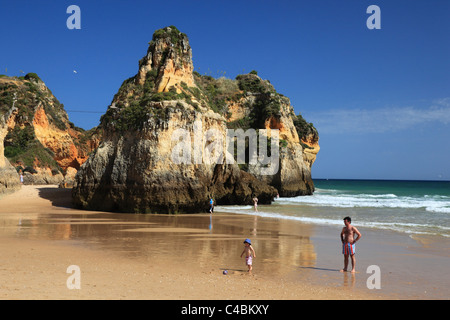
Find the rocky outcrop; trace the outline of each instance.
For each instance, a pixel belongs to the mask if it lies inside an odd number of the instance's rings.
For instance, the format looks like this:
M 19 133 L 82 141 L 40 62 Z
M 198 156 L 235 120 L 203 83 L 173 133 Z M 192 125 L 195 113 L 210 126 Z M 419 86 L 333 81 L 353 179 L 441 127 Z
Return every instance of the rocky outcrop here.
M 15 117 L 17 113 L 17 109 L 11 104 L 11 108 L 8 109 L 4 106 L 0 115 L 0 196 L 7 193 L 13 192 L 20 189 L 21 185 L 18 173 L 15 169 L 4 155 L 4 146 L 3 142 L 6 135 L 8 131 L 13 125 Z
M 251 128 L 268 130 L 275 129 L 279 131 L 279 159 L 279 169 L 274 175 L 261 175 L 263 165 L 260 163 L 246 166 L 245 170 L 266 183 L 276 188 L 279 192 L 280 196 L 289 197 L 303 195 L 311 195 L 314 191 L 314 185 L 311 176 L 311 168 L 320 149 L 318 143 L 318 133 L 312 124 L 306 122 L 301 115 L 295 115 L 293 107 L 288 98 L 278 93 L 269 81 L 261 79 L 255 71 L 248 74 L 238 76 L 236 80 L 239 91 L 228 92 L 229 99 L 224 100 L 224 105 L 228 118 L 228 128 L 240 128 L 247 130 Z M 217 81 L 210 79 L 213 83 Z
M 155 213 L 202 212 L 208 205 L 208 197 L 213 197 L 217 204 L 251 204 L 253 196 L 259 197 L 259 203 L 270 203 L 278 192 L 283 196 L 292 196 L 312 193 L 314 189 L 311 177 L 311 166 L 318 151 L 318 134 L 311 124 L 303 123 L 301 116 L 296 116 L 288 99 L 277 92 L 269 82 L 261 79 L 254 73 L 238 76 L 236 80 L 216 79 L 193 72 L 192 53 L 187 36 L 172 26 L 155 32 L 146 55 L 140 60 L 137 74 L 124 82 L 113 99 L 98 128 L 102 133 L 102 141 L 99 147 L 81 167 L 75 178 L 72 194 L 75 205 L 83 209 L 128 212 Z M 250 165 L 224 161 L 230 156 L 230 149 L 218 147 L 227 139 L 227 129 L 251 129 L 278 129 L 281 147 L 278 170 L 270 175 L 263 174 L 266 163 Z M 317 147 L 305 155 L 306 142 Z M 266 136 L 267 141 L 275 143 L 276 137 Z M 208 157 L 212 152 L 216 157 Z
M 176 27 L 172 26 L 164 29 L 161 29 L 154 33 L 152 41 L 150 43 L 146 56 L 142 58 L 139 64 L 139 71 L 135 79 L 138 84 L 143 85 L 149 77 L 154 77 L 154 86 L 157 92 L 167 92 L 172 87 L 176 87 L 183 83 L 190 87 L 195 87 L 193 75 L 194 68 L 192 61 L 192 51 L 187 36 L 179 31 Z M 181 91 L 178 87 L 177 92 Z
M 262 202 L 271 201 L 276 193 L 275 189 L 261 183 L 254 177 L 239 170 L 238 165 L 210 165 L 202 163 L 196 164 L 178 164 L 173 153 L 179 141 L 173 141 L 177 129 L 185 130 L 191 141 L 196 133 L 194 123 L 201 123 L 205 131 L 214 129 L 225 135 L 225 124 L 221 116 L 211 112 L 204 114 L 195 110 L 189 105 L 181 102 L 167 102 L 153 103 L 148 106 L 162 111 L 161 117 L 151 117 L 145 121 L 140 129 L 129 129 L 122 133 L 109 124 L 105 123 L 105 133 L 103 142 L 95 152 L 81 168 L 76 177 L 73 192 L 74 204 L 84 209 L 129 212 L 153 213 L 203 212 L 211 195 L 219 203 L 247 203 L 255 193 L 262 198 Z
M 27 171 L 23 173 L 23 185 L 58 185 L 64 180 L 64 176 L 61 172 L 53 171 L 49 168 L 35 168 L 36 171 L 32 173 Z
M 42 105 L 38 105 L 35 109 L 32 123 L 36 139 L 46 148 L 52 151 L 54 154 L 53 158 L 64 171 L 69 167 L 79 168 L 87 159 L 87 154 L 83 150 L 79 150 L 75 144 L 74 139 L 78 137 L 77 133 L 69 131 L 70 126 L 66 126 L 64 129 L 55 125 L 52 125 L 48 118 L 47 113 Z
M 14 103 L 15 116 L 10 119 L 10 123 L 3 135 L 1 146 L 1 154 L 6 156 L 17 171 L 22 171 L 24 178 L 24 184 L 58 184 L 64 179 L 63 174 L 70 168 L 78 169 L 88 159 L 88 154 L 93 148 L 91 138 L 92 134 L 74 126 L 69 120 L 62 104 L 58 101 L 40 78 L 32 73 L 20 78 L 3 76 L 0 77 L 0 112 L 4 117 Z
M 73 192 L 74 204 L 84 209 L 130 212 L 153 213 L 203 212 L 207 208 L 209 197 L 213 197 L 218 204 L 237 204 L 250 203 L 253 196 L 258 196 L 261 203 L 270 203 L 276 194 L 276 189 L 259 181 L 253 176 L 239 169 L 237 164 L 223 164 L 207 163 L 202 156 L 205 146 L 203 138 L 205 132 L 214 130 L 224 142 L 226 138 L 226 122 L 223 116 L 209 109 L 193 80 L 192 71 L 191 49 L 187 37 L 171 26 L 155 33 L 146 56 L 140 61 L 138 74 L 124 82 L 101 121 L 100 127 L 103 132 L 103 140 L 99 147 L 81 168 L 76 177 Z M 181 139 L 190 146 L 195 142 L 197 135 L 201 135 L 200 161 L 195 161 L 194 148 L 188 150 L 184 149 L 181 159 L 176 151 Z
M 280 170 L 275 174 L 271 176 L 258 176 L 258 170 L 256 171 L 252 167 L 250 172 L 259 178 L 276 187 L 279 191 L 280 196 L 289 197 L 303 195 L 311 195 L 314 191 L 314 186 L 311 174 L 311 169 L 319 150 L 318 139 L 318 134 L 312 125 L 304 123 L 305 128 L 297 126 L 293 123 L 298 123 L 302 117 L 294 115 L 294 110 L 287 97 L 280 97 L 278 111 L 265 120 L 264 125 L 265 129 L 278 129 L 280 137 Z M 312 132 L 307 131 L 308 129 Z

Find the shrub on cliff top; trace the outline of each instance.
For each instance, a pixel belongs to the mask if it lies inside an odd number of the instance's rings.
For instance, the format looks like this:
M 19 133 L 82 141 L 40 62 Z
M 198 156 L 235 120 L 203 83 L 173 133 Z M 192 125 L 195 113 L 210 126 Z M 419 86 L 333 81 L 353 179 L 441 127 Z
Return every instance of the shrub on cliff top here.
M 42 81 L 36 73 L 29 73 L 27 74 L 26 74 L 24 78 L 25 80 L 29 80 Z
M 160 29 L 154 32 L 152 39 L 152 41 L 154 41 L 159 38 L 170 38 L 171 43 L 175 45 L 184 37 L 187 35 L 183 33 L 178 30 L 175 26 L 171 25 L 171 26 Z
M 267 90 L 263 84 L 261 79 L 257 75 L 253 73 L 253 74 L 238 75 L 236 78 L 238 82 L 239 89 L 245 92 L 258 93 L 263 93 L 267 91 Z
M 266 120 L 271 117 L 279 117 L 281 102 L 280 100 L 282 95 L 278 94 L 269 82 L 262 80 L 254 71 L 251 74 L 239 75 L 236 78 L 239 88 L 246 93 L 250 93 L 255 96 L 255 100 L 253 104 L 250 116 L 253 120 L 253 127 L 258 128 L 263 128 Z

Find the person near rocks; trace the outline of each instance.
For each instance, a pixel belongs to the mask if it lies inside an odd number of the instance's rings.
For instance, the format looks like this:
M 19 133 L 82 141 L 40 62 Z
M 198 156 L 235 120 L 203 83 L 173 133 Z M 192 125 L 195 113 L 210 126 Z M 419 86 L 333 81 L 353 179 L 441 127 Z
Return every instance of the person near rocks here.
M 257 207 L 258 199 L 259 198 L 255 197 L 253 199 L 254 208 L 255 212 L 258 212 Z

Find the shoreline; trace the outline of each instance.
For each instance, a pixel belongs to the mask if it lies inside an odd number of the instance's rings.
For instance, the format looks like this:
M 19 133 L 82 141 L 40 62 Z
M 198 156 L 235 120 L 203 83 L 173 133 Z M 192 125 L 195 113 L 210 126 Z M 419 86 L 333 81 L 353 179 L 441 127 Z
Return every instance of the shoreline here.
M 70 190 L 49 186 L 23 186 L 21 190 L 0 198 L 0 246 L 2 251 L 0 279 L 0 299 L 87 299 L 91 300 L 124 299 L 167 300 L 294 300 L 391 299 L 449 299 L 449 287 L 445 281 L 436 281 L 449 259 L 446 251 L 435 250 L 432 243 L 422 245 L 410 238 L 397 234 L 382 233 L 365 230 L 365 239 L 358 243 L 356 275 L 338 272 L 344 262 L 338 244 L 339 229 L 255 216 L 224 213 L 180 215 L 135 215 L 77 210 L 72 208 L 70 201 Z M 245 238 L 251 238 L 258 257 L 254 259 L 253 274 L 249 275 L 243 259 L 239 258 Z M 381 265 L 381 290 L 368 290 L 366 267 L 373 264 Z M 66 283 L 69 276 L 66 269 L 71 265 L 80 266 L 81 289 L 69 290 Z M 432 276 L 422 270 L 428 262 L 437 269 L 440 262 L 440 272 Z M 389 244 L 389 250 L 377 248 Z M 226 269 L 229 275 L 221 274 Z

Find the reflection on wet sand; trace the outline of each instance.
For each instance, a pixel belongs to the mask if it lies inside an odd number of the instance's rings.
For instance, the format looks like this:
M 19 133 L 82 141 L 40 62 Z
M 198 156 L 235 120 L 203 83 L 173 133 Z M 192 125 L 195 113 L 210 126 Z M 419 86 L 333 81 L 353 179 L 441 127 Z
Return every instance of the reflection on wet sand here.
M 20 216 L 9 217 L 9 226 L 2 225 L 4 233 L 15 227 L 15 235 L 22 238 L 42 240 L 67 240 L 74 244 L 102 250 L 108 250 L 135 258 L 150 261 L 161 255 L 172 255 L 175 261 L 197 263 L 203 266 L 221 267 L 230 269 L 244 270 L 244 260 L 239 258 L 245 238 L 250 238 L 257 253 L 257 257 L 254 262 L 254 272 L 267 272 L 288 273 L 294 271 L 296 266 L 306 265 L 313 266 L 316 260 L 314 246 L 310 239 L 313 228 L 303 226 L 299 223 L 294 224 L 284 220 L 267 219 L 260 217 L 228 214 L 159 215 L 124 214 L 80 211 L 70 208 L 70 192 L 64 189 L 42 188 L 39 192 L 42 201 L 47 201 L 47 213 L 32 214 L 29 209 Z M 8 218 L 7 214 L 1 210 L 3 218 Z
M 344 287 L 349 288 L 349 289 L 354 288 L 356 281 L 356 273 L 344 272 L 344 284 L 343 282 Z
M 82 296 L 90 298 L 119 297 L 160 297 L 179 298 L 241 298 L 243 287 L 248 297 L 272 299 L 276 297 L 292 299 L 307 298 L 349 297 L 357 292 L 356 298 L 368 294 L 366 267 L 377 264 L 382 270 L 382 293 L 405 297 L 448 298 L 448 287 L 440 269 L 448 264 L 446 243 L 433 243 L 433 248 L 419 247 L 414 240 L 394 233 L 364 230 L 365 240 L 361 242 L 357 274 L 341 273 L 338 268 L 342 267 L 342 255 L 336 229 L 330 227 L 252 215 L 240 215 L 222 212 L 213 214 L 169 215 L 120 214 L 77 210 L 71 207 L 69 190 L 49 187 L 23 186 L 21 190 L 0 199 L 0 238 L 2 246 L 3 270 L 1 298 L 39 297 L 44 283 L 49 297 L 72 297 L 64 291 L 67 265 L 81 264 L 87 285 Z M 257 255 L 253 262 L 252 281 L 247 281 L 245 261 L 240 256 L 245 238 L 250 238 Z M 222 275 L 223 270 L 228 270 L 229 278 Z M 61 291 L 58 282 L 64 284 Z M 262 291 L 254 291 L 256 285 Z M 368 293 L 372 298 L 374 291 Z

